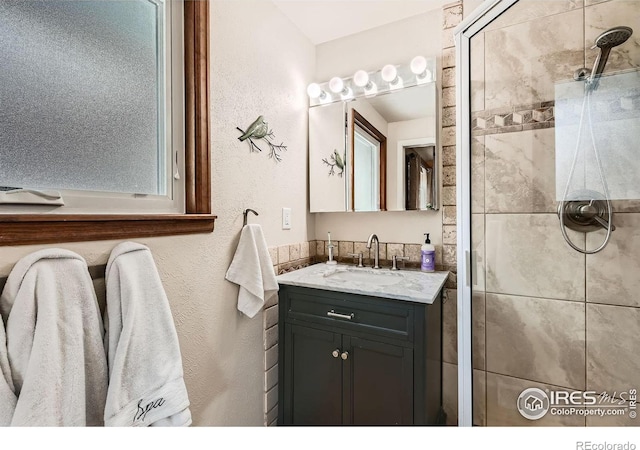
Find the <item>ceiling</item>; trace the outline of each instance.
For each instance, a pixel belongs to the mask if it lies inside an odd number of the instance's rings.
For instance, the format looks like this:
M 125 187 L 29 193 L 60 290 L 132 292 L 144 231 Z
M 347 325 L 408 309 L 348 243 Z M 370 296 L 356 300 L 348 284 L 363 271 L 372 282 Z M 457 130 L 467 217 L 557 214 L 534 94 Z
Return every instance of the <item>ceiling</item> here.
M 273 0 L 274 4 L 316 45 L 423 13 L 440 8 L 453 0 L 305 0 Z

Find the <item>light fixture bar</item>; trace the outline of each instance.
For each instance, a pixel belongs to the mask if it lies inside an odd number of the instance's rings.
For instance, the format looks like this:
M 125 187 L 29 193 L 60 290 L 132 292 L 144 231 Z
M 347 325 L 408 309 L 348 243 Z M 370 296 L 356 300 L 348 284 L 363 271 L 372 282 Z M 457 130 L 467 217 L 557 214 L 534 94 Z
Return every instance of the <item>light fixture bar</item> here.
M 408 87 L 435 82 L 435 58 L 426 58 L 420 55 L 413 58 L 409 64 L 403 65 L 388 64 L 378 71 L 370 72 L 359 70 L 350 78 L 333 77 L 326 83 L 311 83 L 306 90 L 310 100 L 310 106 L 313 106 L 363 97 L 370 97 Z

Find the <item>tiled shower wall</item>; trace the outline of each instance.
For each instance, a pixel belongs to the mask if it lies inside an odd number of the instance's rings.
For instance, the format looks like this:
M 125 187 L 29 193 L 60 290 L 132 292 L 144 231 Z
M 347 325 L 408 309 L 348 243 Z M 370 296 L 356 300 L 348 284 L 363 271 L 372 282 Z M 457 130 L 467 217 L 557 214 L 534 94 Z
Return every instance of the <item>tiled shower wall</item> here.
M 474 262 L 473 303 L 474 424 L 494 426 L 511 425 L 541 426 L 562 425 L 638 425 L 637 421 L 624 416 L 611 417 L 553 416 L 549 414 L 536 422 L 522 418 L 515 407 L 519 392 L 529 387 L 621 392 L 640 387 L 640 332 L 640 210 L 638 201 L 614 201 L 616 229 L 603 252 L 586 256 L 571 249 L 563 240 L 557 214 L 554 82 L 570 79 L 575 68 L 592 67 L 597 51 L 589 49 L 600 32 L 617 25 L 627 25 L 640 32 L 640 3 L 634 0 L 586 1 L 520 1 L 471 40 L 472 98 L 472 258 Z M 607 71 L 640 67 L 640 33 L 636 33 L 625 45 L 611 51 Z M 445 333 L 445 382 L 455 376 L 456 346 L 454 332 Z M 604 240 L 604 230 L 585 234 L 570 231 L 569 236 L 582 248 L 594 249 Z M 455 411 L 454 384 L 448 383 L 449 412 Z M 612 136 L 603 136 L 602 145 L 616 146 Z M 444 329 L 455 330 L 455 323 L 450 318 Z M 640 96 L 630 102 L 640 102 Z

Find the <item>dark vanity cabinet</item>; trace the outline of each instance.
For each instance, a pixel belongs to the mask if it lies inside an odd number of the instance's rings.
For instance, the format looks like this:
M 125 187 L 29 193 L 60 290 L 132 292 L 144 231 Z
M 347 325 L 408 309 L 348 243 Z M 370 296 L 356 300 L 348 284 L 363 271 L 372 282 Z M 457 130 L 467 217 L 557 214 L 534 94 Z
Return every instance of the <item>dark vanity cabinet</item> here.
M 442 407 L 442 310 L 440 294 L 432 305 L 287 285 L 281 285 L 279 309 L 279 425 L 427 425 L 445 423 Z

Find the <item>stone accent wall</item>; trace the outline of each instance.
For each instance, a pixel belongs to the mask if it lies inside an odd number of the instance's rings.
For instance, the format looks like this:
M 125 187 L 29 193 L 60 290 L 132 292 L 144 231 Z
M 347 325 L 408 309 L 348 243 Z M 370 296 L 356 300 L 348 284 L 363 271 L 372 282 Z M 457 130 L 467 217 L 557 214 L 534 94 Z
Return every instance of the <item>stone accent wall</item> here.
M 277 385 L 278 381 L 278 295 L 271 297 L 269 302 L 265 304 L 263 317 L 264 323 L 264 384 L 264 425 L 269 426 L 276 425 L 278 412 L 277 406 L 278 402 L 278 389 Z
M 315 241 L 308 241 L 299 243 L 283 245 L 276 247 L 270 247 L 269 250 L 270 255 L 276 275 L 278 275 L 305 267 L 315 262 L 316 250 Z
M 440 138 L 442 146 L 442 185 L 443 225 L 443 257 L 441 261 L 443 268 L 455 274 L 457 270 L 456 241 L 457 243 L 456 217 L 456 140 L 455 51 L 453 35 L 453 28 L 462 21 L 462 2 L 456 2 L 443 6 L 443 46 L 441 64 L 442 71 L 440 76 L 442 90 L 441 107 L 441 131 Z M 455 277 L 451 277 L 447 287 L 455 290 L 456 286 Z
M 443 405 L 446 412 L 448 425 L 457 425 L 457 284 L 456 280 L 457 263 L 456 194 L 456 142 L 455 47 L 453 29 L 462 21 L 463 15 L 462 1 L 443 6 L 443 46 L 441 64 L 442 70 L 440 79 L 442 88 L 441 107 L 441 131 L 440 138 L 442 146 L 442 181 L 443 231 L 442 270 L 449 270 L 451 274 L 445 288 L 443 310 Z

